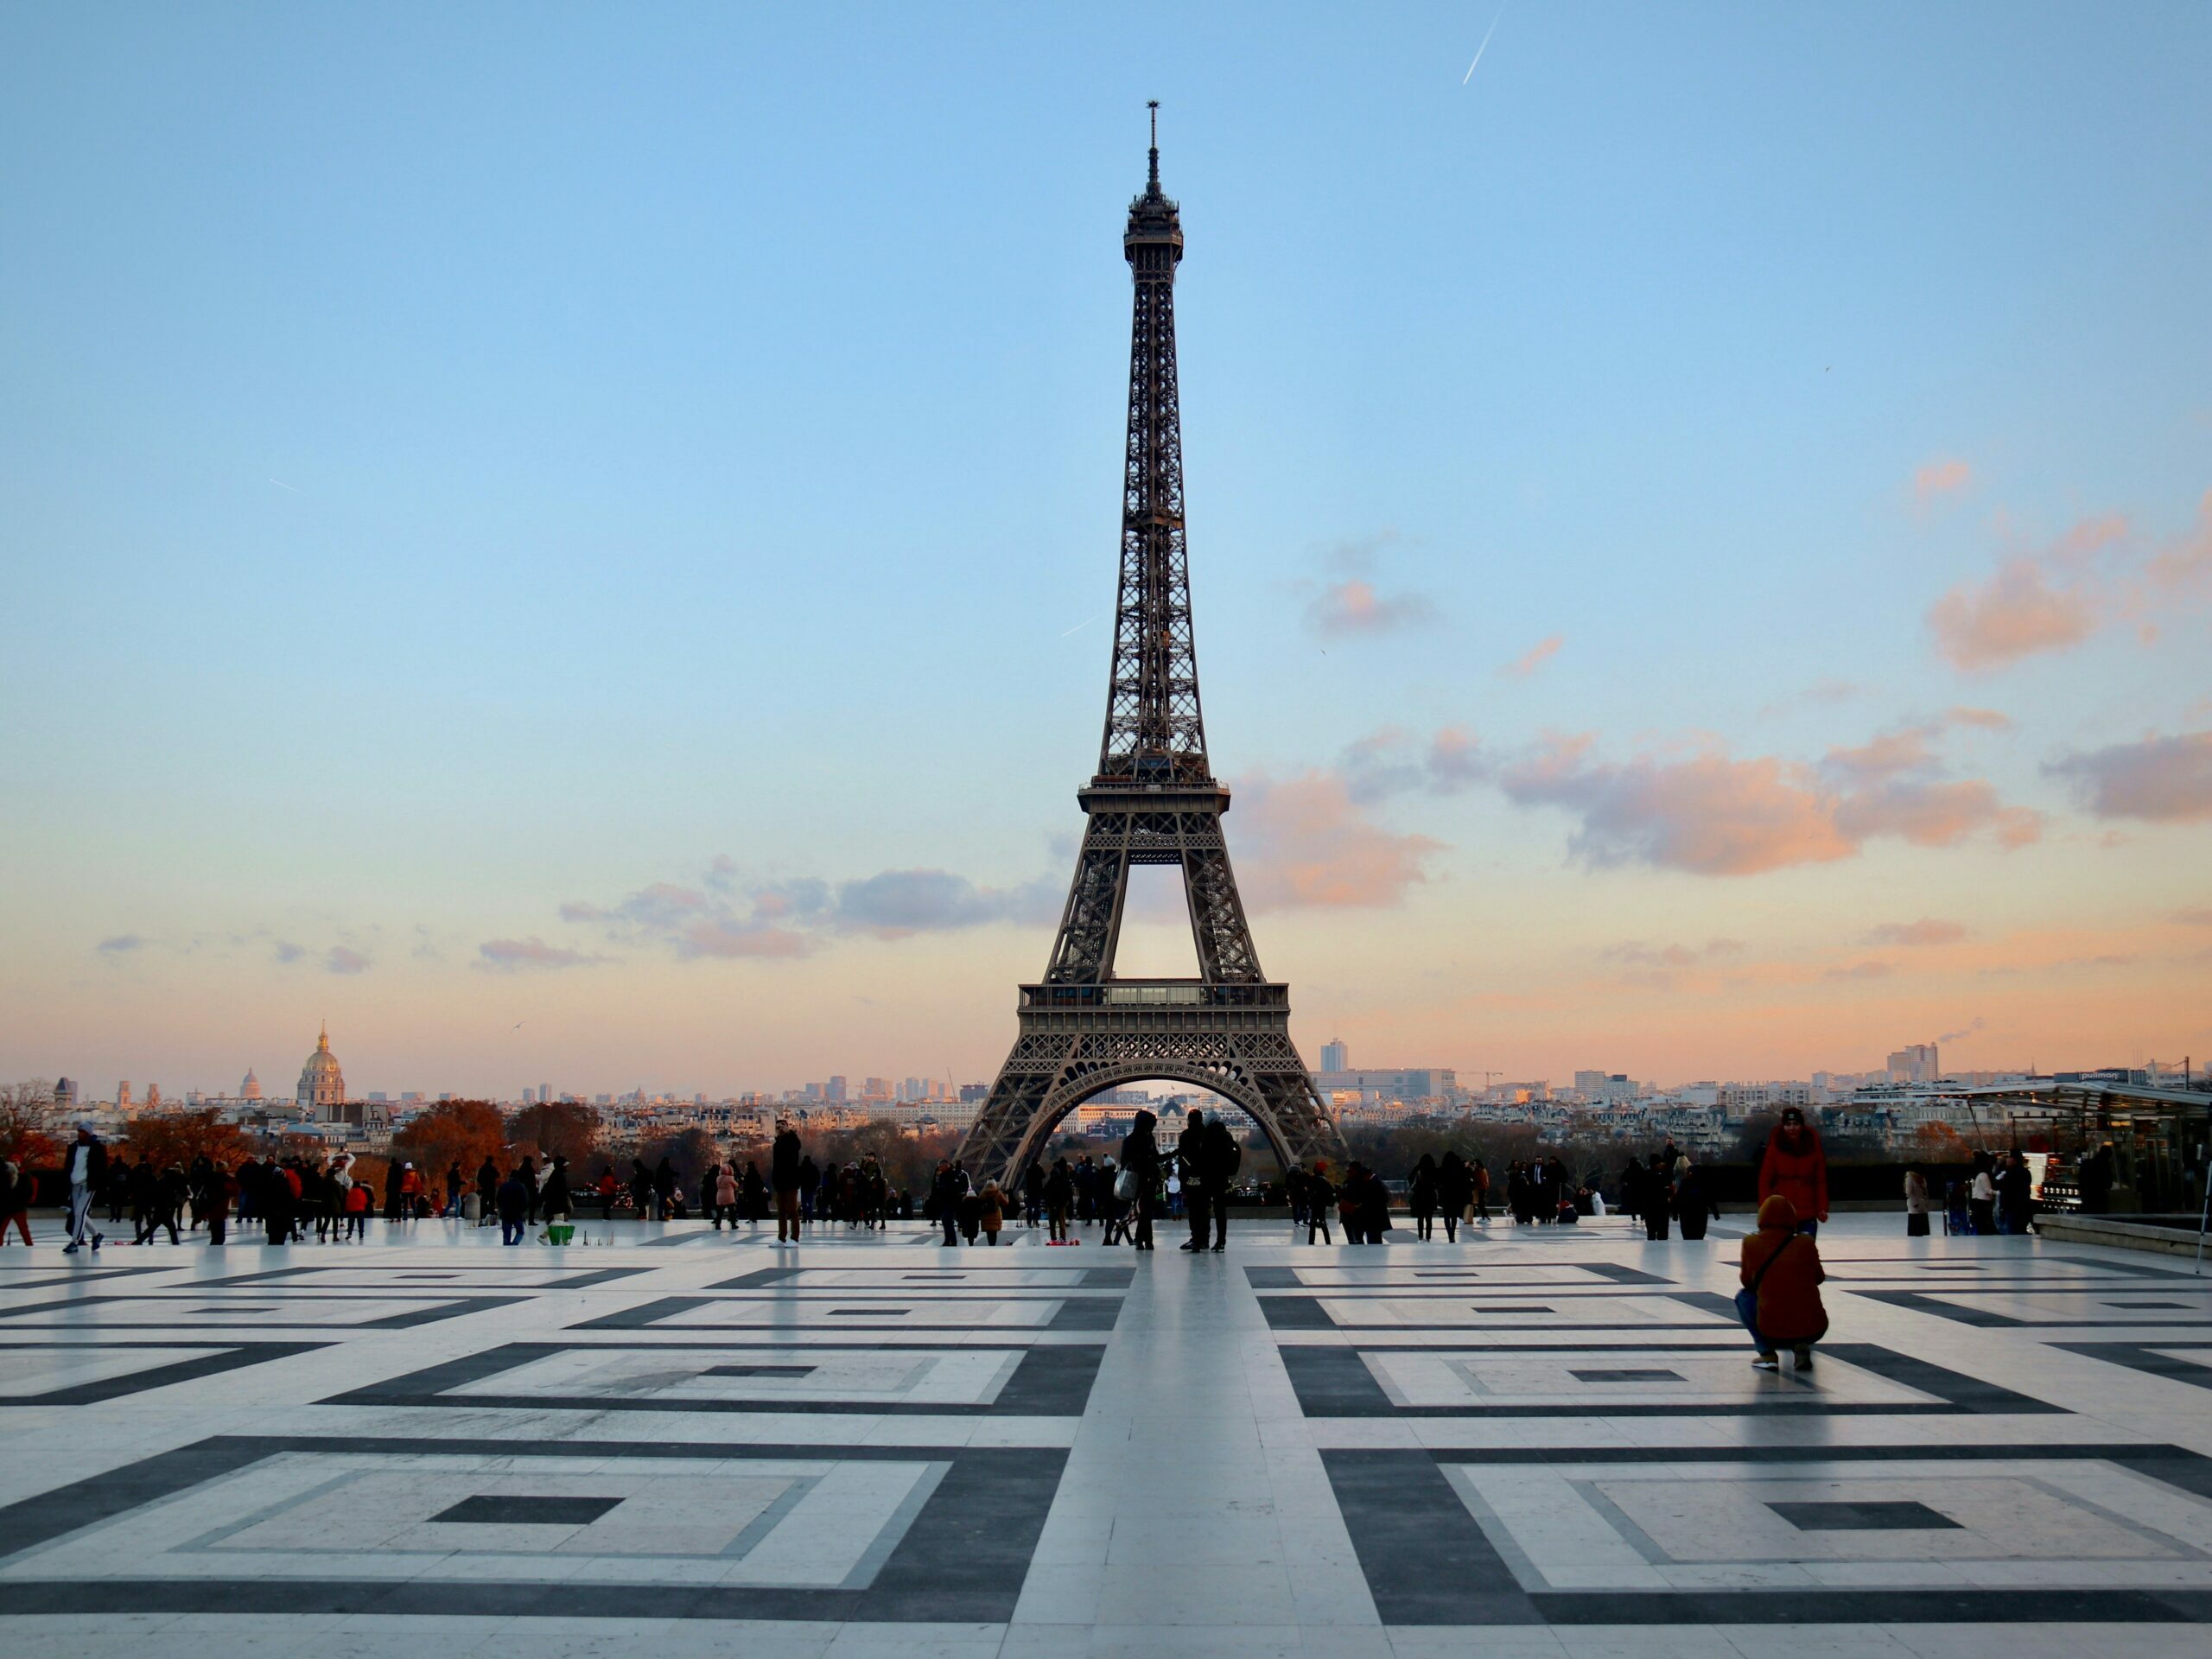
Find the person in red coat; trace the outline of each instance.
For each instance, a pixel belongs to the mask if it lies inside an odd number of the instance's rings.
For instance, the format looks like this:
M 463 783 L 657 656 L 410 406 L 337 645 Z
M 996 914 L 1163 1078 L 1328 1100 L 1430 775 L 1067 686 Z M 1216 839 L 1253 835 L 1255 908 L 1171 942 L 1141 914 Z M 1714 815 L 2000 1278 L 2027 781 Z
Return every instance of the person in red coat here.
M 1808 1126 L 1801 1108 L 1786 1107 L 1765 1150 L 1759 1169 L 1758 1192 L 1762 1206 L 1766 1199 L 1777 1194 L 1789 1198 L 1795 1212 L 1797 1230 L 1809 1236 L 1817 1234 L 1818 1224 L 1828 1220 L 1829 1208 L 1825 1154 L 1816 1132 Z
M 1764 1370 L 1778 1370 L 1777 1346 L 1791 1346 L 1798 1372 L 1813 1368 L 1813 1344 L 1827 1334 L 1829 1325 L 1819 1288 L 1825 1277 L 1816 1242 L 1802 1235 L 1796 1210 L 1788 1198 L 1778 1194 L 1763 1200 L 1758 1217 L 1758 1230 L 1742 1241 L 1737 1308 L 1757 1347 L 1753 1367 Z

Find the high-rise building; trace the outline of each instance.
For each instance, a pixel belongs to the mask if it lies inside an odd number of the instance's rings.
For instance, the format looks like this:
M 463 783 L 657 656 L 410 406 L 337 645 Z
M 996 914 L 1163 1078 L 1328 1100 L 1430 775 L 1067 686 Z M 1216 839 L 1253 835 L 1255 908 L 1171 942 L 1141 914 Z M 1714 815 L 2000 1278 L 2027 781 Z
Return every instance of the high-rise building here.
M 73 1080 L 67 1077 L 57 1078 L 54 1090 L 54 1102 L 56 1110 L 65 1114 L 75 1111 L 79 1103 L 79 1087 Z
M 250 1067 L 240 1085 L 240 1098 L 251 1101 L 257 1101 L 263 1098 L 262 1086 L 254 1070 Z
M 346 1097 L 345 1083 L 340 1065 L 329 1047 L 326 1024 L 319 1034 L 317 1047 L 303 1065 L 296 1092 L 296 1104 L 309 1108 L 319 1121 L 335 1121 L 335 1108 L 342 1104 Z
M 550 1084 L 541 1083 L 538 1091 L 539 1104 L 553 1104 L 556 1097 Z
M 824 1085 L 823 1097 L 826 1103 L 843 1103 L 847 1098 L 847 1080 L 844 1075 L 831 1075 Z
M 117 1106 L 120 1110 L 128 1110 L 132 1103 L 132 1092 L 131 1084 L 127 1080 L 118 1083 Z
M 1350 1069 L 1348 1046 L 1342 1039 L 1334 1039 L 1324 1044 L 1320 1050 L 1320 1071 L 1325 1073 L 1344 1071 Z
M 1937 1046 L 1934 1044 L 1913 1044 L 1890 1054 L 1887 1060 L 1887 1070 L 1892 1081 L 1912 1084 L 1927 1084 L 1936 1082 L 1941 1076 Z
M 144 1109 L 149 1111 L 158 1110 L 162 1103 L 162 1096 L 158 1084 L 149 1084 L 144 1102 Z

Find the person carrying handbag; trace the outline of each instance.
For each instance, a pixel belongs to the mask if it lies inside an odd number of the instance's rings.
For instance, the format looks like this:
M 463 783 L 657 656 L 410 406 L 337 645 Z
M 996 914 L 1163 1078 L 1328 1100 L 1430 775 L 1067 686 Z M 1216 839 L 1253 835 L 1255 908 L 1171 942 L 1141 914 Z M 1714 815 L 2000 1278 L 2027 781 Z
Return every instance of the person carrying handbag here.
M 1792 1345 L 1796 1371 L 1808 1371 L 1813 1366 L 1812 1344 L 1827 1333 L 1828 1323 L 1818 1287 L 1826 1278 L 1815 1239 L 1799 1233 L 1796 1207 L 1784 1196 L 1775 1193 L 1760 1205 L 1757 1231 L 1743 1240 L 1736 1307 L 1756 1347 L 1755 1370 L 1778 1370 L 1777 1346 L 1782 1344 Z

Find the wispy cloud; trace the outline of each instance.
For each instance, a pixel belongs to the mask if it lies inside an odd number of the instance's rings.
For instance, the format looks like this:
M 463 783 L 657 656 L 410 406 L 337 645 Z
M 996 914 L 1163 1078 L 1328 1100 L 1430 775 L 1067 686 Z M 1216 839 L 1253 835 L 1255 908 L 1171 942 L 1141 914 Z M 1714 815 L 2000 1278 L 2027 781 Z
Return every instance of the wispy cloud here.
M 593 964 L 608 960 L 605 956 L 550 944 L 535 935 L 524 939 L 501 938 L 486 941 L 479 945 L 478 960 L 474 965 L 481 969 L 511 972 L 527 969 L 554 969 Z
M 2118 744 L 2090 751 L 2069 753 L 2044 766 L 2044 773 L 2067 780 L 2085 809 L 2101 818 L 2126 817 L 2166 823 L 2212 820 L 2212 730 Z
M 137 951 L 144 948 L 149 942 L 144 937 L 133 933 L 110 937 L 100 941 L 96 947 L 98 952 L 111 958 L 115 958 Z
M 291 965 L 302 960 L 308 954 L 306 948 L 294 942 L 280 939 L 275 942 L 272 950 L 272 959 L 280 965 Z
M 2010 559 L 1986 582 L 1961 583 L 1932 605 L 1926 618 L 1942 654 L 1956 667 L 1970 672 L 1998 668 L 2037 653 L 2067 649 L 2088 639 L 2098 625 L 2096 605 L 2083 586 L 2057 587 L 2037 561 L 2024 556 Z
M 1892 836 L 1922 846 L 1943 847 L 1986 830 L 2002 847 L 2024 846 L 2041 835 L 2041 815 L 2001 803 L 1993 785 L 1980 780 L 1948 780 L 1938 776 L 1925 728 L 1913 728 L 1855 748 L 1834 751 L 1818 769 L 1775 757 L 1738 759 L 1710 741 L 1687 754 L 1644 754 L 1620 762 L 1598 760 L 1591 737 L 1555 734 L 1501 767 L 1496 776 L 1507 796 L 1522 805 L 1562 807 L 1580 820 L 1568 843 L 1574 855 L 1593 868 L 1638 863 L 1704 875 L 1737 876 L 1852 857 L 1867 840 Z
M 1912 492 L 1916 503 L 1924 505 L 1941 497 L 1965 489 L 1973 480 L 1972 467 L 1965 461 L 1955 458 L 1938 458 L 1923 464 L 1915 471 L 1912 480 Z
M 2007 732 L 2015 729 L 2016 721 L 2000 711 L 1963 705 L 1955 705 L 1948 710 L 1946 718 L 1951 724 L 1993 731 Z
M 558 906 L 563 921 L 598 929 L 608 941 L 633 947 L 662 947 L 680 959 L 786 958 L 805 955 L 831 936 L 863 936 L 888 940 L 1004 922 L 1035 924 L 1050 921 L 1058 912 L 1065 879 L 1048 873 L 1013 888 L 985 887 L 952 872 L 922 868 L 887 871 L 837 883 L 815 877 L 747 880 L 734 861 L 723 856 L 712 861 L 697 887 L 670 882 L 652 883 L 610 905 L 574 899 Z
M 1965 938 L 1967 929 L 1959 922 L 1938 918 L 1923 918 L 1910 923 L 1891 923 L 1877 925 L 1865 938 L 1868 944 L 1923 948 L 1951 944 Z
M 325 955 L 324 962 L 325 970 L 334 975 L 352 976 L 365 972 L 372 963 L 366 955 L 349 946 L 341 944 L 331 946 Z
M 1366 579 L 1354 578 L 1329 585 L 1313 601 L 1308 609 L 1308 623 L 1325 638 L 1382 636 L 1427 624 L 1435 615 L 1432 602 L 1423 595 L 1409 593 L 1385 598 Z
M 1638 966 L 1661 968 L 1688 968 L 1739 956 L 1746 948 L 1744 941 L 1717 937 L 1699 948 L 1679 944 L 1655 945 L 1637 939 L 1608 948 L 1602 954 L 1605 958 Z
M 2193 611 L 2212 594 L 2212 491 L 2198 501 L 2190 525 L 2151 552 L 2126 514 L 2111 513 L 2082 519 L 2047 546 L 2012 548 L 1987 577 L 1960 582 L 1931 604 L 1925 618 L 1939 652 L 1955 667 L 1971 672 L 2000 668 L 2033 655 L 2070 649 L 2113 622 L 2131 621 L 2142 645 L 2158 645 L 2178 607 Z
M 1385 907 L 1401 904 L 1410 887 L 1428 880 L 1427 865 L 1444 846 L 1426 836 L 1394 833 L 1368 817 L 1338 772 L 1311 769 L 1279 781 L 1262 772 L 1236 779 L 1237 864 L 1241 893 L 1251 909 Z
M 1500 672 L 1504 677 L 1524 679 L 1532 677 L 1542 664 L 1560 652 L 1564 643 L 1564 635 L 1554 633 L 1534 645 L 1519 657 L 1501 668 Z
M 1478 737 L 1465 728 L 1454 725 L 1440 728 L 1424 744 L 1414 735 L 1397 727 L 1382 728 L 1348 747 L 1336 766 L 1352 800 L 1363 804 L 1414 791 L 1443 797 L 1456 794 L 1489 778 L 1491 768 Z
M 1822 976 L 1825 980 L 1834 982 L 1847 982 L 1885 979 L 1891 976 L 1895 970 L 1891 963 L 1879 960 L 1865 960 L 1854 963 L 1833 967 L 1825 970 Z

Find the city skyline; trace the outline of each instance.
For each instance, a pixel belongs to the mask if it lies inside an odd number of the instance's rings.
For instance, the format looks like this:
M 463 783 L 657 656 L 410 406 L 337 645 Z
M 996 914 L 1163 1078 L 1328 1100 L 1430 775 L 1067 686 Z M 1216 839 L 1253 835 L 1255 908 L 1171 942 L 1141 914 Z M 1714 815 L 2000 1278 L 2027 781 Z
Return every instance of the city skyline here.
M 647 1084 L 785 1089 L 830 1071 L 988 1077 L 1065 891 L 1069 804 L 1105 673 L 1128 300 L 1113 226 L 1141 171 L 1143 100 L 1162 98 L 1164 170 L 1193 248 L 1179 293 L 1195 596 L 1215 746 L 1234 760 L 1227 833 L 1302 1047 L 1555 1081 L 1595 1063 L 1641 1077 L 1797 1077 L 1932 1043 L 1959 1069 L 2131 1064 L 2212 1049 L 2211 333 L 2190 278 L 2212 252 L 2212 177 L 2193 80 L 2212 19 L 2181 8 L 2084 40 L 2058 11 L 1934 14 L 1925 54 L 1902 60 L 1840 7 L 1749 19 L 1512 16 L 1464 86 L 1465 16 L 1443 8 L 1374 19 L 1271 10 L 1265 33 L 1163 14 L 1168 70 L 1106 22 L 899 21 L 858 61 L 830 28 L 704 12 L 664 40 L 571 17 L 517 33 L 485 14 L 416 21 L 402 41 L 340 16 L 139 14 L 127 67 L 97 17 L 16 11 L 0 22 L 0 207 L 45 256 L 0 270 L 16 386 L 0 416 L 2 599 L 32 626 L 0 667 L 0 772 L 38 804 L 1 827 L 0 961 L 0 1067 L 22 1077 L 235 1078 L 328 1017 L 356 1068 L 474 1094 L 545 1075 L 587 1094 Z M 1125 938 L 1123 970 L 1176 970 L 1189 950 L 1154 893 Z

